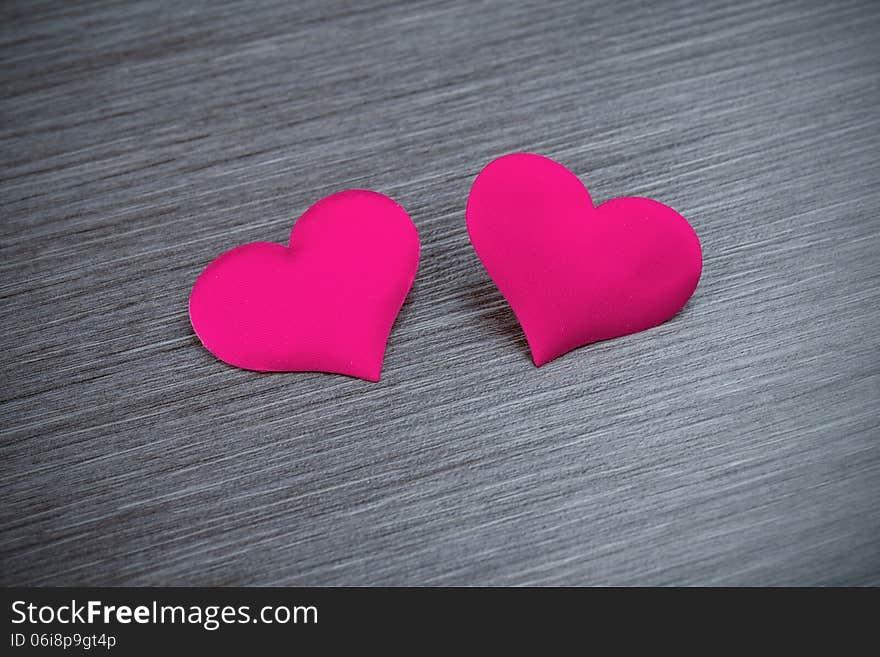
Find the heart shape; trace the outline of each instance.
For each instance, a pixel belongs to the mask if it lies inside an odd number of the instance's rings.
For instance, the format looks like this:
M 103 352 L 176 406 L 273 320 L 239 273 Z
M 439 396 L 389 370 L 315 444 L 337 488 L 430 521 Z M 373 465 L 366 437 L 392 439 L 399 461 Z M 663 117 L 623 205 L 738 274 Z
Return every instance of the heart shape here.
M 613 199 L 594 208 L 590 195 L 578 178 L 561 164 L 536 154 L 518 153 L 501 157 L 488 164 L 475 179 L 467 203 L 466 220 L 471 242 L 485 268 L 513 310 L 524 331 L 535 365 L 540 366 L 567 352 L 587 344 L 645 330 L 672 318 L 692 296 L 702 271 L 702 255 L 699 240 L 688 222 L 674 210 L 654 200 L 631 197 Z
M 205 347 L 224 362 L 240 368 L 261 371 L 317 371 L 343 374 L 378 382 L 388 337 L 395 319 L 414 280 L 418 268 L 420 245 L 417 230 L 405 210 L 383 194 L 362 190 L 350 190 L 328 196 L 310 207 L 298 220 L 291 231 L 289 247 L 260 241 L 233 248 L 211 262 L 193 285 L 189 306 L 192 326 Z

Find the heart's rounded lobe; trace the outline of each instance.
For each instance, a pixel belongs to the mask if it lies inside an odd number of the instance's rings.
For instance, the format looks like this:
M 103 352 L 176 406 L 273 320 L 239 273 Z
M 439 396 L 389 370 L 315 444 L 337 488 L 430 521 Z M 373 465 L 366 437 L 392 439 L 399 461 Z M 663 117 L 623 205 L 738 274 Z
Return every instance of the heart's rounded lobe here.
M 190 298 L 190 316 L 194 330 L 208 350 L 228 364 L 256 371 L 317 371 L 344 374 L 378 382 L 388 337 L 395 319 L 412 284 L 418 267 L 420 246 L 416 228 L 406 212 L 390 198 L 372 191 L 351 190 L 328 196 L 308 209 L 297 221 L 291 233 L 289 247 L 263 242 L 246 244 L 226 252 L 210 263 L 194 284 Z
M 504 156 L 489 163 L 477 177 L 468 198 L 466 216 L 468 232 L 477 255 L 518 318 L 527 339 L 535 364 L 541 365 L 579 346 L 648 329 L 669 319 L 683 307 L 696 288 L 702 269 L 701 247 L 695 232 L 681 215 L 659 202 L 641 198 L 616 198 L 595 208 L 586 189 L 579 179 L 561 164 L 534 154 L 521 153 Z

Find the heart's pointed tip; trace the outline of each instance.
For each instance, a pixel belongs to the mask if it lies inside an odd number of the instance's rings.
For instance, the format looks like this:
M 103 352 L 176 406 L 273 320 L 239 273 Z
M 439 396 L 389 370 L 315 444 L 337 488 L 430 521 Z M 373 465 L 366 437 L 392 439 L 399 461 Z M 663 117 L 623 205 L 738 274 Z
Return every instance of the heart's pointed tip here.
M 552 357 L 548 357 L 545 353 L 537 352 L 535 350 L 531 350 L 531 354 L 532 360 L 535 366 L 539 368 L 552 360 Z
M 376 366 L 362 369 L 357 372 L 352 372 L 352 375 L 362 380 L 372 383 L 378 383 L 381 379 L 382 370 L 381 372 L 382 364 L 381 363 Z

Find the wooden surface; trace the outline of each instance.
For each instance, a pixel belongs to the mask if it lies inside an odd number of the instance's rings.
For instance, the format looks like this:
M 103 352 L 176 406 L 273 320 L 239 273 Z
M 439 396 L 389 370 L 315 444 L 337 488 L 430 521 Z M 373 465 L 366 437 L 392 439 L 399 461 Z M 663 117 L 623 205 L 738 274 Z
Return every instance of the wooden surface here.
M 169 2 L 4 2 L 2 8 L 0 341 L 2 584 L 880 584 L 880 247 L 880 51 L 878 2 L 383 2 Z M 705 272 L 693 300 L 675 320 L 648 332 L 579 349 L 538 370 L 531 364 L 520 329 L 469 247 L 463 209 L 472 178 L 490 158 L 521 149 L 561 160 L 584 180 L 597 202 L 619 195 L 652 195 L 688 216 L 704 243 Z M 204 351 L 188 325 L 187 296 L 200 270 L 222 251 L 249 240 L 285 241 L 294 219 L 321 196 L 349 187 L 371 188 L 394 197 L 411 213 L 422 239 L 422 268 L 392 334 L 380 384 L 321 374 L 263 375 L 229 368 Z

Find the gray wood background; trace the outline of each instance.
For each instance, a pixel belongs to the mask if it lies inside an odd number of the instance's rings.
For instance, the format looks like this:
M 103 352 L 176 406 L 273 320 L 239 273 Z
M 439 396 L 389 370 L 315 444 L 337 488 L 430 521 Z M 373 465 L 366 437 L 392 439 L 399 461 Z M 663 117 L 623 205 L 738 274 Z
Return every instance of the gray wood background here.
M 880 3 L 874 2 L 342 2 L 23 2 L 2 3 L 0 333 L 1 583 L 44 585 L 77 584 L 880 584 L 880 270 L 880 110 Z M 522 149 L 561 160 L 583 179 L 597 201 L 632 194 L 654 196 L 688 216 L 703 241 L 705 272 L 693 300 L 675 320 L 648 332 L 583 348 L 536 370 L 515 320 L 471 251 L 464 225 L 464 204 L 473 177 L 491 158 Z M 319 197 L 351 186 L 381 190 L 407 207 L 421 234 L 423 259 L 417 281 L 393 330 L 380 384 L 321 374 L 258 374 L 229 368 L 202 349 L 188 322 L 187 295 L 200 270 L 220 252 L 249 240 L 285 241 L 295 218 Z

